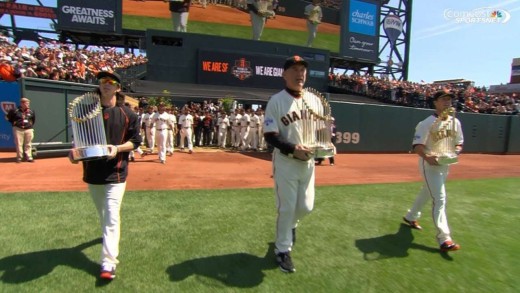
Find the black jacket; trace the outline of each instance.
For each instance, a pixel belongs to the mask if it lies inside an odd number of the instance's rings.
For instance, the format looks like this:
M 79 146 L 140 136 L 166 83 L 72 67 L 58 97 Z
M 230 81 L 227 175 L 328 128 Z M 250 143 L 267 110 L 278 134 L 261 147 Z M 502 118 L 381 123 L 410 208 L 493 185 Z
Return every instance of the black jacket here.
M 103 108 L 102 112 L 106 136 L 108 144 L 119 145 L 129 141 L 133 142 L 134 149 L 140 146 L 142 139 L 139 133 L 140 127 L 138 117 L 129 107 L 119 104 L 111 108 Z M 120 183 L 126 182 L 128 171 L 129 152 L 119 152 L 114 159 L 104 159 L 88 161 L 83 161 L 83 181 L 90 184 L 97 184 Z
M 21 106 L 16 109 L 10 110 L 7 115 L 7 119 L 11 124 L 14 127 L 16 127 L 24 129 L 32 129 L 35 123 L 36 115 L 35 117 L 35 112 L 31 109 L 22 110 Z

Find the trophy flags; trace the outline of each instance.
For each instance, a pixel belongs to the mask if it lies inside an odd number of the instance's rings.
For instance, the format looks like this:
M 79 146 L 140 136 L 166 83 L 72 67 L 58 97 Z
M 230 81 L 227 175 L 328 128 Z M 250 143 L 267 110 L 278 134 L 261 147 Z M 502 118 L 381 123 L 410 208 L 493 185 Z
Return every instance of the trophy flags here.
M 384 19 L 383 24 L 383 28 L 385 32 L 385 33 L 389 40 L 393 48 L 395 47 L 397 39 L 402 32 L 403 28 L 403 24 L 402 21 L 397 15 L 393 14 L 388 14 Z

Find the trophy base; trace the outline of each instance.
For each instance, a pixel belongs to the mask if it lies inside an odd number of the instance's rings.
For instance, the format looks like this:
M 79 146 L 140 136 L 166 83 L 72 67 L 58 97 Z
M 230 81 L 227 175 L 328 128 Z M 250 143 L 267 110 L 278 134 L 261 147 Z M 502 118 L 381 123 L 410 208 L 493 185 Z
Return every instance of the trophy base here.
M 437 158 L 437 163 L 438 161 L 439 165 L 449 165 L 458 163 L 458 157 L 456 156 L 441 156 Z
M 318 159 L 325 158 L 333 157 L 335 155 L 335 151 L 334 147 L 320 146 L 316 147 L 315 147 L 313 152 L 314 154 L 314 158 Z
M 109 146 L 96 145 L 95 146 L 91 146 L 78 148 L 73 148 L 72 151 L 72 156 L 74 160 L 81 161 L 85 161 L 102 159 L 108 157 L 109 153 L 110 153 L 108 147 Z

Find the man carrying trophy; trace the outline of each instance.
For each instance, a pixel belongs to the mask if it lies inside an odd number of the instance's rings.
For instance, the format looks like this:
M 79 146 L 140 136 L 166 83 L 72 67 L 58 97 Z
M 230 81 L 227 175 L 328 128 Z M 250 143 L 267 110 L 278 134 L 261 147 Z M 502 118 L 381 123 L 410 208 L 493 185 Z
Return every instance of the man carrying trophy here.
M 460 245 L 453 242 L 447 220 L 446 209 L 447 196 L 445 186 L 450 164 L 456 163 L 458 155 L 462 150 L 463 140 L 463 135 L 460 121 L 454 117 L 455 112 L 452 106 L 452 99 L 456 97 L 450 93 L 439 91 L 433 96 L 433 102 L 435 109 L 435 113 L 419 123 L 416 128 L 413 143 L 413 150 L 419 157 L 419 167 L 424 183 L 422 188 L 417 196 L 413 205 L 403 219 L 410 227 L 421 230 L 418 220 L 421 215 L 421 210 L 428 200 L 433 199 L 433 204 L 432 211 L 434 224 L 437 230 L 437 239 L 442 252 L 452 251 L 460 249 Z
M 298 56 L 293 56 L 285 60 L 283 75 L 286 85 L 285 89 L 277 93 L 270 98 L 266 107 L 263 127 L 263 131 L 266 142 L 274 147 L 273 156 L 273 176 L 274 180 L 277 211 L 275 251 L 277 261 L 281 270 L 290 273 L 295 272 L 290 253 L 296 239 L 296 226 L 301 219 L 312 211 L 314 203 L 315 181 L 314 148 L 305 144 L 305 139 L 312 136 L 316 137 L 315 132 L 322 129 L 311 129 L 310 124 L 319 119 L 309 114 L 310 110 L 305 107 L 311 103 L 304 101 L 305 92 L 304 87 L 306 79 L 308 64 L 304 59 Z M 316 114 L 323 113 L 319 110 L 315 110 Z M 330 136 L 325 138 L 330 142 Z
M 275 13 L 272 4 L 273 0 L 247 0 L 247 7 L 250 14 L 250 18 L 252 25 L 253 36 L 252 39 L 255 40 L 260 40 L 267 18 L 275 18 Z
M 141 142 L 139 119 L 134 111 L 124 105 L 124 95 L 120 94 L 121 86 L 121 80 L 118 74 L 103 71 L 98 73 L 99 87 L 95 92 L 86 94 L 75 99 L 69 106 L 69 112 L 73 128 L 75 149 L 71 151 L 69 158 L 73 164 L 82 161 L 83 165 L 83 181 L 87 183 L 89 191 L 99 215 L 103 238 L 101 258 L 101 269 L 100 278 L 110 280 L 115 278 L 115 270 L 118 263 L 120 232 L 120 209 L 126 186 L 126 180 L 128 173 L 129 152 L 140 146 Z M 95 152 L 90 151 L 93 148 Z

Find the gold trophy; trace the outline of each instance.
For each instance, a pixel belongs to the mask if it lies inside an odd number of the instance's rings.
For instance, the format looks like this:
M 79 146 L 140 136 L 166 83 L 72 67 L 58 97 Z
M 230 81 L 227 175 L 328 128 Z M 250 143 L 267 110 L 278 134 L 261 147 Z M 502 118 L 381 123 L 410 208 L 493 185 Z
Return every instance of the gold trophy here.
M 72 156 L 74 160 L 85 161 L 106 158 L 110 152 L 107 143 L 103 121 L 100 97 L 97 93 L 90 92 L 76 98 L 69 104 L 68 111 L 71 122 L 74 146 L 72 150 Z
M 314 158 L 326 158 L 334 156 L 335 148 L 332 142 L 332 137 L 331 128 L 333 120 L 332 121 L 331 109 L 330 105 L 322 95 L 317 91 L 311 88 L 306 88 L 303 90 L 301 116 L 302 114 L 302 144 L 312 150 Z
M 456 144 L 457 130 L 458 132 L 455 116 L 456 111 L 452 106 L 443 111 L 432 125 L 430 129 L 430 138 L 432 139 L 433 143 L 431 150 L 431 155 L 437 156 L 438 165 L 447 165 L 456 164 L 458 161 L 458 154 L 456 150 Z
M 257 10 L 259 14 L 267 18 L 271 18 L 270 19 L 275 17 L 275 13 L 273 9 L 273 0 L 257 0 L 259 1 L 255 1 Z

